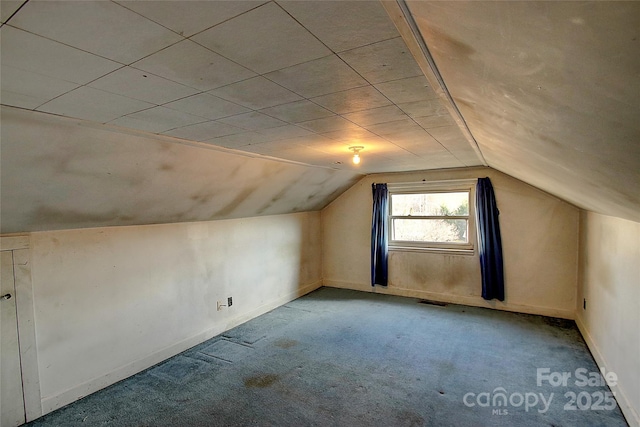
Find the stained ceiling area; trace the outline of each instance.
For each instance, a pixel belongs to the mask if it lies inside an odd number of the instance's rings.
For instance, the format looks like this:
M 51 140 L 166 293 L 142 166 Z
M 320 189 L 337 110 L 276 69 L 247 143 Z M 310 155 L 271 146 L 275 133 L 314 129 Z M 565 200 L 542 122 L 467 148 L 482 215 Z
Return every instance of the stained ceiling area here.
M 217 219 L 321 209 L 363 174 L 481 166 L 490 166 L 588 210 L 640 222 L 640 55 L 639 47 L 640 2 L 331 1 L 109 1 L 0 1 L 1 85 L 1 232 Z M 361 165 L 351 164 L 350 146 L 363 146 Z M 256 190 L 275 174 L 281 177 L 268 192 Z
M 488 165 L 588 210 L 640 222 L 640 2 L 592 1 L 431 2 L 409 0 L 407 5 L 456 105 L 464 118 Z

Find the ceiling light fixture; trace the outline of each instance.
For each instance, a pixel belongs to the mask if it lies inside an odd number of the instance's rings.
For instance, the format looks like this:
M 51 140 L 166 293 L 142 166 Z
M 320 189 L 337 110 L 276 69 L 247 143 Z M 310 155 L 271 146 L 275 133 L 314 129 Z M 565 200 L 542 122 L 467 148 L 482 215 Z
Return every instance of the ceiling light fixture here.
M 359 164 L 361 160 L 360 157 L 359 152 L 365 148 L 362 146 L 352 146 L 348 148 L 355 154 L 353 154 L 353 158 L 352 160 L 355 165 Z

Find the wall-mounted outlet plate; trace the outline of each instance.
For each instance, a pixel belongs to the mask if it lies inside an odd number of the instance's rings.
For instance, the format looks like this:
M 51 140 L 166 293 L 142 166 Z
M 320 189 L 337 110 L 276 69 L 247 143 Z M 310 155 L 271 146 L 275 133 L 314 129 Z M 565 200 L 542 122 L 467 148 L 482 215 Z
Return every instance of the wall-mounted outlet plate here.
M 231 307 L 233 303 L 232 298 L 233 297 L 228 297 L 227 300 L 227 306 L 230 307 Z

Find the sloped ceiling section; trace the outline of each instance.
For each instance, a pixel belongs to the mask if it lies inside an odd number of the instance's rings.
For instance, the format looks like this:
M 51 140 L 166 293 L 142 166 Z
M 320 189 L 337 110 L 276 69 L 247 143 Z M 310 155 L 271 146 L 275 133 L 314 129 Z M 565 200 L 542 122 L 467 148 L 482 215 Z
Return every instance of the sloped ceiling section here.
M 2 135 L 1 232 L 218 219 L 319 209 L 360 174 L 476 166 L 486 164 L 589 210 L 640 222 L 640 2 L 580 2 L 300 1 L 20 1 L 0 1 Z M 424 61 L 413 59 L 407 22 L 388 15 L 389 5 L 406 5 L 418 37 L 426 43 L 453 103 L 424 67 Z M 349 145 L 365 146 L 359 168 L 350 163 Z M 245 157 L 218 147 L 244 151 Z
M 408 7 L 445 83 L 489 166 L 525 181 L 588 210 L 640 222 L 640 2 L 580 2 L 568 1 L 546 2 L 473 2 L 407 1 Z
M 380 1 L 269 1 L 265 0 L 197 1 L 68 1 L 4 0 L 0 2 L 2 136 L 1 229 L 3 233 L 53 229 L 206 220 L 321 209 L 358 176 L 367 173 L 463 167 L 484 164 L 472 145 L 428 82 Z M 361 165 L 353 166 L 349 146 L 363 146 Z
M 298 164 L 232 152 L 223 148 L 209 147 L 110 126 L 2 106 L 0 191 L 1 195 L 0 224 L 2 233 L 123 225 L 130 225 L 210 220 L 317 210 L 322 208 L 362 176 L 352 172 Z

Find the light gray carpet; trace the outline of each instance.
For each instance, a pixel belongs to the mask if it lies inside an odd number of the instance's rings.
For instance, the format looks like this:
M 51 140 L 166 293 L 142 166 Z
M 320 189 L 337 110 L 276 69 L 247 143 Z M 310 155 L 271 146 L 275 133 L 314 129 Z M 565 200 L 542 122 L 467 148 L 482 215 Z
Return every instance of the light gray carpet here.
M 420 303 L 419 300 L 328 288 L 321 289 L 248 322 L 141 373 L 50 414 L 29 425 L 38 426 L 627 426 L 620 410 L 607 401 L 598 402 L 609 390 L 607 386 L 576 385 L 575 371 L 580 367 L 595 373 L 598 369 L 574 323 L 569 321 L 454 305 L 439 306 Z M 549 368 L 550 372 L 571 372 L 567 385 L 551 386 L 547 380 L 537 386 L 537 368 Z M 500 392 L 507 396 L 506 405 L 499 398 Z M 571 406 L 571 393 L 575 393 L 576 403 Z

